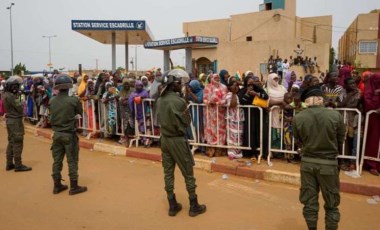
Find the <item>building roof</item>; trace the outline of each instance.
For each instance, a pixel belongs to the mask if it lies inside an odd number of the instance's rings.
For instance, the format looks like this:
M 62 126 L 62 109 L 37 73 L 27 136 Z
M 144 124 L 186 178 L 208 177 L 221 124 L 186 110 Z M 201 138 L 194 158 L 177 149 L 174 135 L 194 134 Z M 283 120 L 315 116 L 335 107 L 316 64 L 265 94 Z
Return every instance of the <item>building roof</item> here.
M 104 44 L 112 44 L 112 33 L 115 33 L 116 37 L 116 44 L 120 45 L 124 45 L 127 43 L 131 45 L 141 45 L 145 43 L 154 39 L 150 31 L 148 26 L 144 20 L 114 20 L 110 21 L 98 20 L 72 20 L 72 30 L 73 30 L 97 41 Z

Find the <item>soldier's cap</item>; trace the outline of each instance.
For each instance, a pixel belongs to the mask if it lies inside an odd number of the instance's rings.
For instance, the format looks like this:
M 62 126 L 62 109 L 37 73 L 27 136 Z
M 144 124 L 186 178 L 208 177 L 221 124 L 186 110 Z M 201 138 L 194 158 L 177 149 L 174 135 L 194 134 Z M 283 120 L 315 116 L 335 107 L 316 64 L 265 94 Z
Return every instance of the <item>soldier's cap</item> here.
M 308 98 L 314 96 L 316 96 L 323 97 L 323 93 L 320 87 L 321 86 L 312 86 L 310 87 L 309 87 L 304 90 L 303 91 L 301 95 L 301 101 L 303 101 L 303 102 Z

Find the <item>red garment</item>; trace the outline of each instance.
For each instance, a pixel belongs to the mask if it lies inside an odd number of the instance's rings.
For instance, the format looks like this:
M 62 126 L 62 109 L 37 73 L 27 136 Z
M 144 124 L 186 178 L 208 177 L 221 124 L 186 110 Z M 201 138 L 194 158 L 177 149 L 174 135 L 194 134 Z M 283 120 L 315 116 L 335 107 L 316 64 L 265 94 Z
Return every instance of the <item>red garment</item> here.
M 216 145 L 225 145 L 226 141 L 226 128 L 225 109 L 224 105 L 226 100 L 225 97 L 227 93 L 227 87 L 219 82 L 221 81 L 216 82 L 214 79 L 217 74 L 214 74 L 212 78 L 212 82 L 206 86 L 204 91 L 203 100 L 207 107 L 204 108 L 204 112 L 205 116 L 204 118 L 205 130 L 205 136 L 207 144 Z M 212 106 L 208 103 L 212 102 L 217 105 Z
M 377 157 L 379 149 L 380 133 L 380 114 L 376 113 L 372 113 L 369 118 L 367 136 L 366 147 L 365 152 L 365 156 L 373 157 Z M 371 110 L 375 110 L 380 109 L 380 92 L 375 96 L 375 90 L 380 89 L 380 73 L 375 73 L 370 78 L 364 95 L 365 113 Z M 366 160 L 365 164 L 374 169 L 380 170 L 380 163 L 378 162 Z

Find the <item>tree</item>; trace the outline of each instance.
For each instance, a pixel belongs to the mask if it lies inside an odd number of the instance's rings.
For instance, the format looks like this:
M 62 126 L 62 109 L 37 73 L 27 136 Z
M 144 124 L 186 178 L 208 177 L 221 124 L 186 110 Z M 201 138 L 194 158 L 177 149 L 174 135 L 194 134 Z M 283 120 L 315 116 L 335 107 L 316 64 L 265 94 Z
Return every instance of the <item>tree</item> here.
M 335 60 L 335 51 L 333 47 L 330 48 L 329 63 L 329 71 L 332 71 L 334 68 L 333 67 Z
M 19 64 L 16 65 L 14 69 L 14 74 L 21 76 L 21 75 L 26 73 L 27 72 L 26 68 L 24 64 L 19 63 Z
M 373 9 L 375 10 L 371 10 L 370 13 L 380 13 L 380 9 Z

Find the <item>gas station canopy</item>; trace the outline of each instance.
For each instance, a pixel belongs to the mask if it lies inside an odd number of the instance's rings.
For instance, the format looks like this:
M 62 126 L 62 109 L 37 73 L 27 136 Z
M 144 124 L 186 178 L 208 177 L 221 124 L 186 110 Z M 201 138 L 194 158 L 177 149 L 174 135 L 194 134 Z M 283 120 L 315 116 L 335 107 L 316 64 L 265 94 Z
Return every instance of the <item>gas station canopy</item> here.
M 152 41 L 153 37 L 149 29 L 149 28 L 144 20 L 126 20 L 128 21 L 120 20 L 105 21 L 101 20 L 72 20 L 72 30 L 73 30 L 97 41 L 104 44 L 112 44 L 112 34 L 115 34 L 115 41 L 117 45 L 124 45 L 127 43 L 131 45 L 143 45 L 145 42 Z

